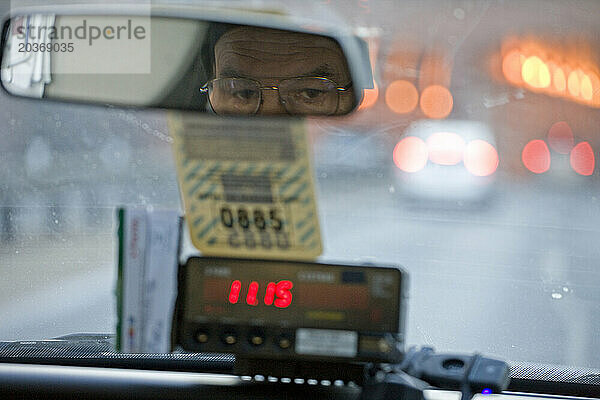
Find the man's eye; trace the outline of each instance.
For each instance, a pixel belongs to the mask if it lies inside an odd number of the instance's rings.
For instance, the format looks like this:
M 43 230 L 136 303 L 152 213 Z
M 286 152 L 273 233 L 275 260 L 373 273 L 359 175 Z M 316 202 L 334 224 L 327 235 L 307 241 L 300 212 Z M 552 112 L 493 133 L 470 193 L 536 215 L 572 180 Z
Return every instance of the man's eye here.
M 249 89 L 245 89 L 243 90 L 239 90 L 231 93 L 232 97 L 238 100 L 247 100 L 255 98 L 257 95 L 257 91 Z
M 306 88 L 299 91 L 299 94 L 302 99 L 314 100 L 324 95 L 326 92 L 322 90 L 318 89 L 308 88 Z

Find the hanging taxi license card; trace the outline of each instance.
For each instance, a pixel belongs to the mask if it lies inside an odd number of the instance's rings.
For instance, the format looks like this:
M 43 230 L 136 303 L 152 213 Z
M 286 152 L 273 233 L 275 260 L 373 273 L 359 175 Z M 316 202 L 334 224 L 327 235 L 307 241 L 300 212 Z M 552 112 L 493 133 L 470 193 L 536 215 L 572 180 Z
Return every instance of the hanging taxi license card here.
M 304 122 L 300 120 L 280 119 L 237 118 L 225 119 L 209 115 L 171 114 L 169 118 L 169 129 L 173 136 L 178 178 L 192 243 L 205 255 L 234 257 L 280 259 L 313 259 L 322 253 L 322 247 L 315 198 L 313 176 Z

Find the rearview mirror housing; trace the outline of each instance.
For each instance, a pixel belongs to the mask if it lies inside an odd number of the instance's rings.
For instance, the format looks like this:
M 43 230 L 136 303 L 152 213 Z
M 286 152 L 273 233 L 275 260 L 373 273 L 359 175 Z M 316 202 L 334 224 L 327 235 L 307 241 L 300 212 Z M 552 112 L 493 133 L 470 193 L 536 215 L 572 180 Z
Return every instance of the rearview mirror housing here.
M 49 100 L 131 107 L 188 110 L 230 115 L 343 115 L 352 112 L 360 103 L 364 89 L 373 88 L 373 81 L 366 43 L 347 29 L 322 25 L 316 22 L 277 14 L 183 6 L 153 5 L 111 6 L 80 5 L 14 9 L 3 19 L 0 54 L 0 75 L 2 86 L 10 95 Z

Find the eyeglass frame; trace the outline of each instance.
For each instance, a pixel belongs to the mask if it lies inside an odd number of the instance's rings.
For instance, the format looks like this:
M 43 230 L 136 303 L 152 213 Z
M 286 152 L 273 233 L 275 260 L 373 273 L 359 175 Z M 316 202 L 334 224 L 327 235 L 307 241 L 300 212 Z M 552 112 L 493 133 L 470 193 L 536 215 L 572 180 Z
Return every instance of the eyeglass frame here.
M 253 113 L 245 115 L 256 115 L 260 109 L 263 103 L 262 90 L 277 90 L 279 101 L 285 109 L 287 113 L 291 115 L 288 110 L 283 100 L 279 91 L 279 85 L 275 85 L 261 86 L 261 82 L 252 78 L 240 77 L 221 77 L 211 79 L 208 81 L 199 89 L 201 93 L 208 95 L 208 101 L 214 111 L 210 98 L 208 85 L 213 82 L 220 79 L 241 79 L 251 81 L 256 83 L 260 92 L 260 96 L 257 108 Z M 320 76 L 299 76 L 297 77 L 274 77 L 269 79 L 275 79 L 283 81 L 306 78 L 315 78 L 329 81 L 334 85 L 337 95 L 337 102 L 335 112 L 326 115 L 333 115 L 337 112 L 339 107 L 340 93 L 348 91 L 353 86 L 353 82 L 351 80 L 346 86 L 339 86 L 336 82 L 329 78 Z

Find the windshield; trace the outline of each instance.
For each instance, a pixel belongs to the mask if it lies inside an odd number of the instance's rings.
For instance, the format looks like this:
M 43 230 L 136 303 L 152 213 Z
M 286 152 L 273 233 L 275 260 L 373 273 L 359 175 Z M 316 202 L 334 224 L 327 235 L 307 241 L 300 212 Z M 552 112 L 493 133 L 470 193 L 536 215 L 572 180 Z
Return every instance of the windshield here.
M 442 351 L 481 352 L 513 361 L 529 361 L 600 368 L 600 271 L 597 264 L 600 259 L 600 178 L 596 158 L 600 156 L 600 1 L 495 1 L 407 2 L 364 0 L 319 0 L 307 7 L 284 2 L 291 12 L 351 25 L 369 44 L 375 87 L 367 91 L 359 110 L 347 117 L 310 119 L 309 125 L 325 261 L 395 263 L 403 266 L 411 276 L 407 344 L 431 345 Z M 116 261 L 115 208 L 125 204 L 181 209 L 181 204 L 165 111 L 139 111 L 71 105 L 14 98 L 0 93 L 1 182 L 0 201 L 0 340 L 44 339 L 77 332 L 116 332 Z

